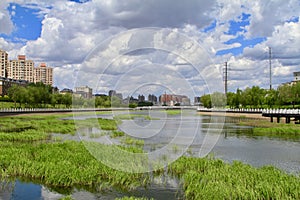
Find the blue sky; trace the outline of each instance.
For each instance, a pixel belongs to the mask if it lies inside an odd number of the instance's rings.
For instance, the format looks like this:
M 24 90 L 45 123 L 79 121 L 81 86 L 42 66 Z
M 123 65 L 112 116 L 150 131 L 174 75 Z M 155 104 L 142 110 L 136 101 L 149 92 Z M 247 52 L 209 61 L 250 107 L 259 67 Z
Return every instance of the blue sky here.
M 25 54 L 29 58 L 41 62 L 45 62 L 54 67 L 55 76 L 54 81 L 59 88 L 72 87 L 71 81 L 66 76 L 74 73 L 85 57 L 104 40 L 122 32 L 134 28 L 153 27 L 174 29 L 197 41 L 207 52 L 221 72 L 224 62 L 228 62 L 233 70 L 230 75 L 229 90 L 234 91 L 238 88 L 250 87 L 256 85 L 267 88 L 269 84 L 266 67 L 268 63 L 267 56 L 267 50 L 270 46 L 274 52 L 273 69 L 272 73 L 275 86 L 293 79 L 292 73 L 300 70 L 300 38 L 299 33 L 300 27 L 299 22 L 300 0 L 283 0 L 263 2 L 256 0 L 240 4 L 240 1 L 217 0 L 207 1 L 192 0 L 185 2 L 180 0 L 126 1 L 112 0 L 108 1 L 68 0 L 40 1 L 32 0 L 30 5 L 24 0 L 19 1 L 1 2 L 0 11 L 3 15 L 0 21 L 3 25 L 0 29 L 0 49 L 6 50 L 12 58 L 18 54 Z M 125 62 L 137 59 L 142 63 L 165 63 L 166 56 L 153 53 L 146 55 L 131 55 Z M 113 75 L 109 75 L 100 91 L 104 92 L 110 88 L 113 83 L 107 84 Z M 206 92 L 197 85 L 192 87 L 199 93 Z M 189 76 L 191 82 L 200 82 Z M 188 68 L 179 71 L 188 73 Z M 241 71 L 248 72 L 246 77 Z
M 35 9 L 33 9 L 26 7 L 13 3 L 11 3 L 7 9 L 10 13 L 11 19 L 14 25 L 14 29 L 11 34 L 7 35 L 3 34 L 0 34 L 5 38 L 13 42 L 24 42 L 24 43 L 29 40 L 35 40 L 39 37 L 41 33 L 42 23 L 43 18 L 37 13 L 41 10 Z

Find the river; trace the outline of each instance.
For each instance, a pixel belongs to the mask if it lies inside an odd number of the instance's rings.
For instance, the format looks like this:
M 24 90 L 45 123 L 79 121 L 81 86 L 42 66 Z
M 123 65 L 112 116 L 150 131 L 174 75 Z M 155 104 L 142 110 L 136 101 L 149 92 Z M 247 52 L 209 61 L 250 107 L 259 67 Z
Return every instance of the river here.
M 150 116 L 154 120 L 147 120 L 142 117 L 137 117 L 133 120 L 125 120 L 119 125 L 119 129 L 131 136 L 145 141 L 144 150 L 149 153 L 158 151 L 169 144 L 176 146 L 176 152 L 183 152 L 180 154 L 199 157 L 209 154 L 228 162 L 236 160 L 258 167 L 266 165 L 272 165 L 285 171 L 288 173 L 299 174 L 300 170 L 300 141 L 296 139 L 270 138 L 263 136 L 252 136 L 250 127 L 237 126 L 233 118 L 214 117 L 198 115 L 193 111 L 186 111 L 179 115 L 169 115 L 156 111 L 143 111 L 132 113 L 137 115 L 144 114 Z M 129 194 L 123 193 L 119 191 L 110 191 L 105 193 L 81 191 L 75 190 L 71 196 L 75 199 L 112 199 L 126 195 L 130 195 L 152 197 L 156 199 L 175 199 L 178 195 L 178 189 L 179 185 L 176 180 L 169 180 L 163 184 L 158 179 L 152 186 L 147 189 L 139 189 Z M 2 184 L 6 186 L 0 187 L 0 200 L 13 199 L 13 200 L 34 199 L 60 199 L 63 195 L 50 191 L 45 187 L 38 184 L 17 181 L 14 183 Z M 81 120 L 92 116 L 75 116 L 74 120 Z M 105 114 L 96 117 L 109 118 L 113 116 Z

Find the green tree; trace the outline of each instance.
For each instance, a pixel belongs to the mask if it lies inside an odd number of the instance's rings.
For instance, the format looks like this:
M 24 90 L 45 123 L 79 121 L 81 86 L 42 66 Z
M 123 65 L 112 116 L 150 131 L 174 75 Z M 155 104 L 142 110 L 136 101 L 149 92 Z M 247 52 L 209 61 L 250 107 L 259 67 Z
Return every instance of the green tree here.
M 67 109 L 68 108 L 72 105 L 72 95 L 68 93 L 61 96 L 61 103 L 65 105 Z M 80 105 L 82 105 L 81 103 Z
M 227 105 L 231 108 L 236 108 L 236 97 L 237 95 L 236 94 L 232 92 L 228 92 L 227 95 Z
M 294 109 L 295 105 L 299 105 L 300 103 L 300 82 L 296 82 L 298 83 L 293 84 L 291 89 L 292 93 L 292 97 L 293 107 Z
M 121 102 L 122 103 L 120 98 L 116 96 L 112 96 L 111 99 L 111 106 L 114 107 L 120 107 L 121 106 Z
M 15 106 L 14 106 L 16 109 L 17 105 L 16 106 L 17 102 L 20 102 L 21 96 L 21 86 L 17 85 L 16 86 L 15 84 L 11 86 L 8 90 L 8 94 L 9 98 L 13 101 Z
M 212 107 L 211 96 L 212 95 L 204 95 L 200 97 L 200 101 L 202 102 L 203 106 L 207 108 L 211 108 Z
M 276 90 L 272 89 L 273 90 L 268 90 L 266 93 L 264 100 L 264 102 L 267 106 L 268 105 L 269 108 L 273 108 L 274 105 L 278 104 L 278 93 L 280 93 Z
M 214 92 L 211 96 L 212 106 L 215 107 L 225 107 L 226 105 L 226 100 L 227 102 L 226 98 L 225 94 L 224 94 L 220 92 Z

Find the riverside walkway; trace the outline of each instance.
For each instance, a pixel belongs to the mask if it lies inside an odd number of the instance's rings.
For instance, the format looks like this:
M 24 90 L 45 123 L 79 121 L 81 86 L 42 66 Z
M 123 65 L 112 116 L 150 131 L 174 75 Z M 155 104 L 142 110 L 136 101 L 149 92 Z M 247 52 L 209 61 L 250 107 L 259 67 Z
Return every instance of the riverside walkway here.
M 58 109 L 50 109 L 32 108 L 16 109 L 12 108 L 6 109 L 0 109 L 0 116 L 11 115 L 23 114 L 46 113 L 55 113 L 88 112 L 113 111 L 120 111 L 151 110 L 168 110 L 175 109 L 196 110 L 199 112 L 214 112 L 235 113 L 256 114 L 260 114 L 264 117 L 269 117 L 271 122 L 273 123 L 275 118 L 277 119 L 277 123 L 280 123 L 281 118 L 285 118 L 285 122 L 289 124 L 292 120 L 296 122 L 294 123 L 300 124 L 300 109 L 212 109 L 200 108 L 196 106 L 153 106 L 149 107 L 125 108 L 127 107 L 121 108 L 80 108 Z
M 35 114 L 42 113 L 61 113 L 82 112 L 90 112 L 111 111 L 125 111 L 146 110 L 166 110 L 177 109 L 196 110 L 198 106 L 152 106 L 150 107 L 142 107 L 132 108 L 124 107 L 116 108 L 112 107 L 110 108 L 69 108 L 63 109 L 43 108 L 20 108 L 22 109 L 16 108 L 10 108 L 0 109 L 0 116 L 10 115 L 25 114 L 32 114 L 37 113 Z

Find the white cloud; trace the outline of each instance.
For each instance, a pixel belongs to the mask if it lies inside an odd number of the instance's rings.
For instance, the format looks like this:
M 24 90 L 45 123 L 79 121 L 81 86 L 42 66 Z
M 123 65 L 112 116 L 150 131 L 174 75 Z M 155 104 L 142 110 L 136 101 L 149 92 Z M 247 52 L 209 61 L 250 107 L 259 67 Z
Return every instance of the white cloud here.
M 1 1 L 0 4 L 0 25 L 1 23 L 0 29 L 0 33 L 9 34 L 13 31 L 13 24 L 10 18 L 10 16 L 6 8 L 7 8 L 7 3 Z
M 268 86 L 268 46 L 272 46 L 275 84 L 286 81 L 291 77 L 290 73 L 299 66 L 300 27 L 299 22 L 285 22 L 291 18 L 299 16 L 299 1 L 295 0 L 248 1 L 240 0 L 223 0 L 205 1 L 193 0 L 189 1 L 175 0 L 127 0 L 95 0 L 80 4 L 73 2 L 58 0 L 52 1 L 22 0 L 6 1 L 0 2 L 0 32 L 9 34 L 13 29 L 13 24 L 6 9 L 9 3 L 15 2 L 25 6 L 38 8 L 43 19 L 41 36 L 36 41 L 28 41 L 25 46 L 21 47 L 0 38 L 0 47 L 8 50 L 10 54 L 15 55 L 22 53 L 35 60 L 47 62 L 55 67 L 55 84 L 61 88 L 66 87 L 72 87 L 73 81 L 84 84 L 95 85 L 102 91 L 112 89 L 120 74 L 124 75 L 126 71 L 135 70 L 142 73 L 138 66 L 148 66 L 156 64 L 166 65 L 157 72 L 157 80 L 162 75 L 170 75 L 172 71 L 182 74 L 180 78 L 196 84 L 191 87 L 198 92 L 207 91 L 201 78 L 197 76 L 189 65 L 173 66 L 177 63 L 201 62 L 205 65 L 214 63 L 220 67 L 227 60 L 231 68 L 239 69 L 244 71 L 229 71 L 231 89 L 255 85 Z M 218 51 L 237 47 L 241 47 L 241 43 L 225 44 L 228 40 L 236 38 L 239 34 L 243 34 L 246 38 L 261 37 L 267 37 L 265 41 L 251 48 L 245 48 L 243 56 L 235 57 L 231 55 L 215 56 Z M 140 34 L 131 34 L 110 43 L 110 38 L 127 30 L 141 27 L 153 27 L 168 28 L 153 36 L 145 32 Z M 250 25 L 245 27 L 246 32 L 233 35 L 224 34 L 230 30 L 230 20 L 239 21 L 242 13 L 250 14 Z M 138 84 L 141 76 L 145 82 L 150 82 L 154 77 L 147 67 L 143 73 L 150 75 L 131 76 L 132 82 L 128 81 L 128 88 L 136 87 L 134 81 Z M 133 49 L 142 45 L 148 46 L 155 45 L 160 46 L 165 45 L 165 50 L 148 51 L 126 52 L 128 45 Z M 86 81 L 82 83 L 73 76 L 74 70 L 78 68 L 84 60 L 87 73 L 83 76 Z M 176 33 L 184 34 L 185 37 L 199 43 L 201 50 L 197 49 L 190 41 L 185 42 L 175 34 L 167 34 L 170 29 Z M 216 25 L 210 32 L 204 32 L 200 31 L 215 21 Z M 110 70 L 99 79 L 100 74 L 108 65 Z M 204 74 L 213 77 L 205 67 Z M 108 62 L 113 58 L 116 58 L 110 67 Z M 174 87 L 180 90 L 180 85 L 176 83 Z M 100 51 L 91 56 L 92 51 Z M 119 51 L 124 47 L 125 51 Z M 1 26 L 6 23 L 7 27 Z M 173 82 L 177 82 L 175 77 Z

